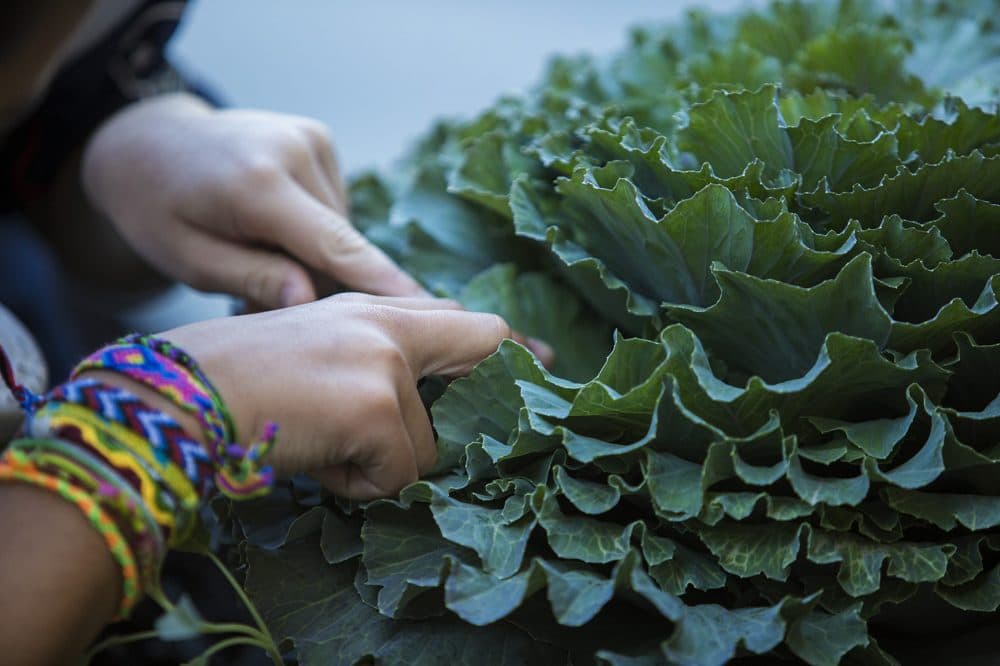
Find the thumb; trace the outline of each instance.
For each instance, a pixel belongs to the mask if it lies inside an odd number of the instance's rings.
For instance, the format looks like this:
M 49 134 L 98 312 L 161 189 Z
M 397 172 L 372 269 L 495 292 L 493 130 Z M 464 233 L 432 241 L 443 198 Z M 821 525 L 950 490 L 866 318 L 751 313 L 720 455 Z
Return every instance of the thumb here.
M 316 294 L 311 279 L 303 267 L 285 255 L 276 252 L 240 245 L 199 232 L 197 240 L 190 245 L 186 263 L 193 267 L 190 272 L 197 277 L 189 282 L 193 287 L 208 291 L 219 291 L 240 297 L 269 309 L 273 309 L 302 304 L 315 300 Z

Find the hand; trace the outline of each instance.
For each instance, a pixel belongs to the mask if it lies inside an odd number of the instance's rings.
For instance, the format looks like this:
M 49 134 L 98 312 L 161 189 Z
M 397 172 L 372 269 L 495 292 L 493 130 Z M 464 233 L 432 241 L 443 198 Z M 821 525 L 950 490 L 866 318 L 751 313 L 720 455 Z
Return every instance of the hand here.
M 431 425 L 417 390 L 417 380 L 429 374 L 462 375 L 495 350 L 513 332 L 500 316 L 463 311 L 455 301 L 425 298 L 395 298 L 343 294 L 295 308 L 197 323 L 160 334 L 191 353 L 217 388 L 232 413 L 240 440 L 244 442 L 260 433 L 266 421 L 274 421 L 281 427 L 269 461 L 281 475 L 307 471 L 337 495 L 362 499 L 393 495 L 433 467 L 437 454 Z
M 92 137 L 85 152 L 82 170 L 83 186 L 96 207 L 110 217 L 124 237 L 149 262 L 168 275 L 203 290 L 231 293 L 265 309 L 312 302 L 318 294 L 309 270 L 355 290 L 390 296 L 428 296 L 427 292 L 377 248 L 371 244 L 349 223 L 346 193 L 325 128 L 315 120 L 257 111 L 212 109 L 192 96 L 177 94 L 133 104 L 109 119 Z

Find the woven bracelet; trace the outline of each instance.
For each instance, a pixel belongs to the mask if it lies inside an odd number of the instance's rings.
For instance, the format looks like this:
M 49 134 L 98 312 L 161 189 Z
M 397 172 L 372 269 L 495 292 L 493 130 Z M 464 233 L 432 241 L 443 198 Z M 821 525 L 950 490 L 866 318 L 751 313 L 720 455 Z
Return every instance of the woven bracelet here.
M 0 480 L 26 483 L 56 493 L 76 506 L 84 515 L 104 540 L 112 556 L 119 565 L 122 574 L 123 590 L 115 620 L 127 617 L 140 598 L 142 588 L 139 582 L 139 573 L 131 547 L 121 533 L 118 525 L 102 507 L 97 499 L 85 490 L 56 475 L 40 470 L 25 453 L 16 449 L 7 449 L 0 458 Z
M 233 499 L 247 499 L 265 494 L 273 484 L 275 474 L 261 462 L 274 444 L 278 426 L 268 422 L 260 439 L 246 447 L 233 443 L 234 431 L 231 418 L 219 394 L 190 354 L 169 342 L 155 337 L 133 334 L 92 354 L 74 369 L 74 378 L 85 371 L 102 370 L 120 374 L 152 388 L 180 408 L 195 416 L 211 444 L 215 469 L 215 484 L 222 493 Z

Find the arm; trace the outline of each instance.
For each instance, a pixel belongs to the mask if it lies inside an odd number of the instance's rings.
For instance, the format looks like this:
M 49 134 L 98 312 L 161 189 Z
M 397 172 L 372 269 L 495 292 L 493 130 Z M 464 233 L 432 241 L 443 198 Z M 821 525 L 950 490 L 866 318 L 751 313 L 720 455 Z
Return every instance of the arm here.
M 121 579 L 118 567 L 102 539 L 76 507 L 54 494 L 28 485 L 0 483 L 0 563 L 0 585 L 5 599 L 0 606 L 0 638 L 5 662 L 12 666 L 72 663 L 114 615 L 121 593 Z
M 279 438 L 267 461 L 283 474 L 310 473 L 335 494 L 361 499 L 390 496 L 432 469 L 437 454 L 432 430 L 415 384 L 426 374 L 463 375 L 512 334 L 508 325 L 498 316 L 462 311 L 457 303 L 432 299 L 370 297 L 348 294 L 281 311 L 208 321 L 167 332 L 163 336 L 192 354 L 226 401 L 243 442 L 256 435 L 267 420 L 281 424 Z M 0 527 L 5 529 L 0 545 L 0 583 L 5 591 L 5 602 L 0 608 L 0 645 L 4 646 L 5 663 L 67 663 L 66 655 L 77 654 L 116 613 L 122 578 L 104 543 L 77 508 L 53 494 L 16 484 L 0 484 Z M 199 426 L 189 415 L 151 389 L 114 373 L 95 371 L 88 376 L 124 388 L 175 418 L 192 436 L 202 434 Z
M 51 492 L 25 484 L 0 483 L 0 566 L 0 589 L 4 590 L 4 602 L 0 606 L 0 644 L 3 648 L 4 662 L 12 665 L 67 664 L 84 651 L 115 614 L 121 595 L 121 574 L 104 541 L 77 507 Z M 137 395 L 149 404 L 173 416 L 194 439 L 202 440 L 200 429 L 192 417 L 147 387 L 115 373 L 98 371 L 85 374 L 106 383 L 122 387 Z

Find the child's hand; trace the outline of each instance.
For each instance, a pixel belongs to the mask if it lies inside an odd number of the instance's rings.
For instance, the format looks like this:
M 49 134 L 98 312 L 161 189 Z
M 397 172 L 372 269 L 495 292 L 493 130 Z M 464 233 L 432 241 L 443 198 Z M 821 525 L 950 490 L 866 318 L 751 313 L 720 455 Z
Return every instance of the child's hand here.
M 170 95 L 135 104 L 112 117 L 95 133 L 86 150 L 82 171 L 84 187 L 97 208 L 109 216 L 132 246 L 160 271 L 202 290 L 227 292 L 269 309 L 313 301 L 318 294 L 307 270 L 312 270 L 354 290 L 393 296 L 427 296 L 425 290 L 350 225 L 346 193 L 325 128 L 316 121 L 300 117 L 245 110 L 214 110 L 190 95 Z
M 267 420 L 280 425 L 277 442 L 266 460 L 281 474 L 308 472 L 335 493 L 360 500 L 393 495 L 433 467 L 436 455 L 433 431 L 417 389 L 417 380 L 430 374 L 466 375 L 476 363 L 495 351 L 502 340 L 513 335 L 509 326 L 500 316 L 463 311 L 457 302 L 430 298 L 395 298 L 343 294 L 291 309 L 201 322 L 160 334 L 191 353 L 229 406 L 240 441 L 245 443 L 260 433 Z

